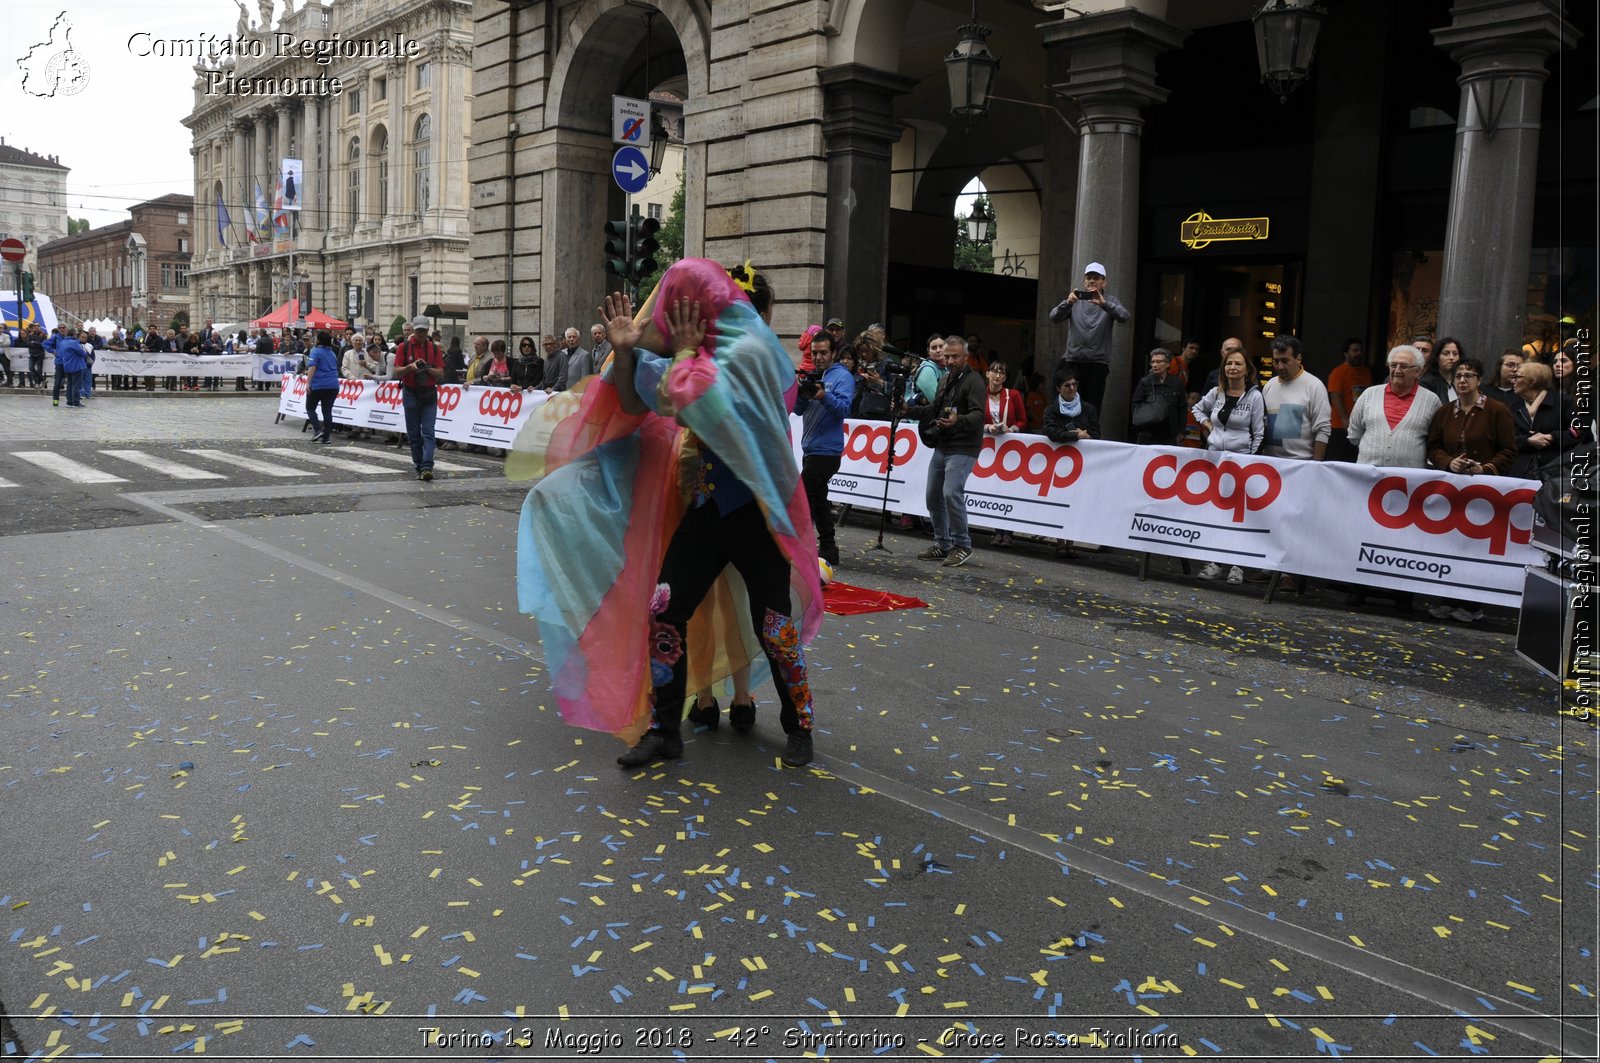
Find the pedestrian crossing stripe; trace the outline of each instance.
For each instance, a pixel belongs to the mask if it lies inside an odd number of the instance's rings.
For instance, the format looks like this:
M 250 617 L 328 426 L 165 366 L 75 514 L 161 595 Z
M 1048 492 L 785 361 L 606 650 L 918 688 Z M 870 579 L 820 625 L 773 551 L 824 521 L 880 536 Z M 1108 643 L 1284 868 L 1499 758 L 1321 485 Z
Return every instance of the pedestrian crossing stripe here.
M 268 476 L 280 478 L 291 478 L 317 475 L 311 470 L 287 469 L 282 466 L 213 449 L 189 449 L 181 452 L 221 463 L 233 465 Z
M 124 478 L 48 451 L 27 451 L 23 452 L 12 452 L 12 456 L 20 459 L 71 482 L 84 484 L 123 483 L 128 481 Z
M 202 469 L 176 462 L 138 450 L 102 449 L 99 453 L 138 465 L 177 479 L 186 480 L 207 480 L 228 479 L 225 474 Z
M 325 450 L 308 453 L 297 451 L 287 448 L 260 448 L 259 453 L 276 457 L 305 462 L 364 475 L 393 475 L 402 471 L 392 467 L 369 464 L 334 455 L 338 453 L 352 453 L 367 456 L 365 451 L 353 450 L 332 452 Z
M 318 476 L 320 471 L 293 467 L 294 461 L 364 476 L 380 476 L 411 471 L 409 454 L 357 447 L 328 448 L 309 453 L 286 447 L 250 447 L 262 460 L 217 449 L 179 448 L 178 453 L 247 470 L 274 478 L 300 478 Z M 76 485 L 130 483 L 127 476 L 49 451 L 10 451 L 13 457 Z M 184 481 L 229 480 L 228 474 L 163 457 L 142 449 L 102 448 L 95 453 L 172 479 Z M 437 460 L 434 467 L 442 472 L 482 475 L 490 470 L 485 467 Z M 0 477 L 0 490 L 21 488 L 25 485 Z
M 403 448 L 395 453 L 385 449 L 372 450 L 362 449 L 359 453 L 364 457 L 401 463 L 409 467 L 413 464 L 408 450 Z M 481 467 L 460 464 L 436 459 L 432 465 L 436 470 L 448 472 L 483 472 Z

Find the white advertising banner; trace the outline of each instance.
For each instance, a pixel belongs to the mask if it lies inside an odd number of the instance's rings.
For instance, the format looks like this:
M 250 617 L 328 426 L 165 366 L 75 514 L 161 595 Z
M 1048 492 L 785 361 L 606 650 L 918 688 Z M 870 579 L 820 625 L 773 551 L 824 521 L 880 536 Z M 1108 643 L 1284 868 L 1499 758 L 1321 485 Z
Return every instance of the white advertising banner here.
M 1535 483 L 1502 477 L 1464 477 L 1427 470 L 1390 469 L 1098 441 L 1058 446 L 1039 436 L 1010 434 L 986 438 L 966 492 L 969 521 L 975 526 L 1064 538 L 1111 547 L 1277 571 L 1515 607 L 1520 602 L 1524 565 L 1541 565 L 1542 557 L 1530 544 Z M 926 516 L 924 495 L 931 449 L 919 440 L 914 426 L 901 425 L 896 433 L 893 470 L 889 470 L 888 422 L 849 421 L 840 470 L 830 482 L 830 500 L 877 509 L 888 479 L 890 511 Z
M 442 384 L 437 387 L 436 439 L 507 449 L 532 410 L 549 398 L 541 391 L 514 392 L 507 388 Z M 333 411 L 334 423 L 340 425 L 404 433 L 403 387 L 399 381 L 341 380 Z M 307 377 L 286 374 L 280 379 L 280 414 L 303 418 L 306 414 Z
M 94 375 L 231 377 L 251 376 L 253 371 L 253 356 L 249 354 L 205 356 L 192 356 L 180 353 L 99 350 L 95 352 Z
M 302 355 L 290 353 L 258 354 L 250 355 L 253 360 L 251 379 L 260 382 L 279 382 L 284 375 L 298 372 Z
M 1536 484 L 1524 480 L 1308 461 L 1100 441 L 1056 445 L 1037 435 L 986 436 L 966 492 L 969 520 L 974 526 L 1068 539 L 1121 549 L 1279 571 L 1517 608 L 1520 603 L 1524 566 L 1543 564 L 1530 542 Z M 840 468 L 829 484 L 831 501 L 874 509 L 882 505 L 887 480 L 889 512 L 926 516 L 925 489 L 932 449 L 920 441 L 914 425 L 899 425 L 890 469 L 888 422 L 848 421 Z M 440 385 L 436 438 L 506 448 L 545 393 L 476 386 Z M 345 380 L 333 409 L 336 424 L 404 432 L 400 383 Z M 288 416 L 305 416 L 306 377 L 283 376 L 279 411 Z M 797 464 L 802 421 L 790 419 Z

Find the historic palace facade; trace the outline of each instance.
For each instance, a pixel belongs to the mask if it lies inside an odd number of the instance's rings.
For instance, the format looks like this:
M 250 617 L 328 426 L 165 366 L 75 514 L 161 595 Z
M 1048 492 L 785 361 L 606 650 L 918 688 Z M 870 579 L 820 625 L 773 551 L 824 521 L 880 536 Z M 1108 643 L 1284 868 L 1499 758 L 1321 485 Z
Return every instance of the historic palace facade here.
M 196 63 L 195 106 L 183 123 L 192 131 L 196 206 L 196 254 L 190 280 L 196 321 L 245 322 L 282 303 L 309 280 L 317 310 L 387 329 L 394 318 L 413 316 L 434 305 L 464 316 L 468 293 L 471 191 L 465 167 L 471 141 L 472 9 L 468 0 L 334 0 L 288 11 L 277 26 L 247 25 L 242 7 L 237 37 L 264 42 L 263 56 L 241 55 Z M 403 40 L 412 46 L 401 55 L 338 58 L 331 68 L 299 54 L 278 58 L 271 43 L 280 32 L 299 40 L 334 39 L 359 42 Z M 338 94 L 214 91 L 244 81 L 312 79 L 335 69 L 342 87 Z M 278 211 L 286 158 L 302 160 L 303 170 L 294 194 L 302 209 Z

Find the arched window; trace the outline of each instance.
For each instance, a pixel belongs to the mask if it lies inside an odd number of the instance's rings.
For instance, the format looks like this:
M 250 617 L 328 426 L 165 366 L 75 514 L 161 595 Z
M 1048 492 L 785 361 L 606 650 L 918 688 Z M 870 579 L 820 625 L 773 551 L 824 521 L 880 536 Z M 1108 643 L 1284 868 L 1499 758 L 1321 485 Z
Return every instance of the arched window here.
M 387 133 L 385 127 L 380 125 L 373 130 L 371 152 L 374 159 L 375 173 L 375 213 L 379 219 L 389 216 L 389 161 L 387 157 Z
M 349 225 L 353 226 L 360 219 L 361 152 L 360 137 L 352 137 L 347 155 L 347 213 Z
M 418 118 L 414 126 L 413 145 L 413 187 L 414 211 L 417 216 L 421 216 L 429 207 L 430 199 L 431 123 L 428 115 L 424 114 Z

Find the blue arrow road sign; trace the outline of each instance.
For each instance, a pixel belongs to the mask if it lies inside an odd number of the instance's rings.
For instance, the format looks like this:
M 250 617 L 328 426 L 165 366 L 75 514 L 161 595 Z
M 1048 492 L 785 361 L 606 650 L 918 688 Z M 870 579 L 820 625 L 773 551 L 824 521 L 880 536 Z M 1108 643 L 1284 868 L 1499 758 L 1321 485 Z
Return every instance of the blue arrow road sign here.
M 622 146 L 616 152 L 613 159 L 613 175 L 619 188 L 628 194 L 637 194 L 647 186 L 650 176 L 649 163 L 644 153 L 638 148 L 631 146 Z

